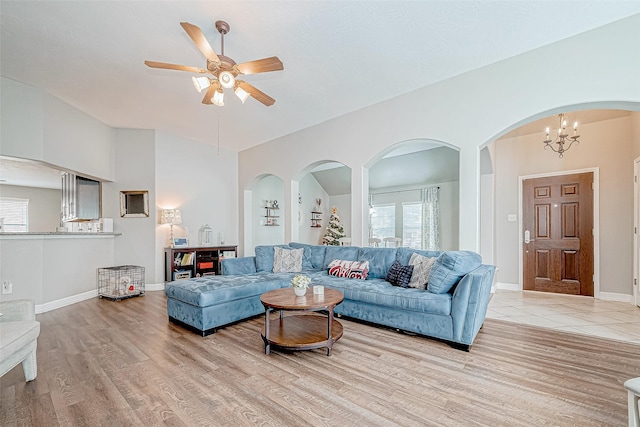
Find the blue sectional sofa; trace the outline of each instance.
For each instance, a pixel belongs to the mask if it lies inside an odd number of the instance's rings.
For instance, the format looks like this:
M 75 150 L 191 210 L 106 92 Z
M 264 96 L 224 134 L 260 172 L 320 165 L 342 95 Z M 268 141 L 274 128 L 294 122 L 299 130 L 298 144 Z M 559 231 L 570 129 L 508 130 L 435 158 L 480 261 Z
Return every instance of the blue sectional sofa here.
M 344 301 L 335 308 L 335 314 L 423 335 L 445 341 L 454 347 L 468 351 L 484 321 L 491 291 L 495 267 L 482 264 L 479 254 L 468 251 L 429 252 L 403 248 L 382 248 L 308 245 L 293 242 L 288 245 L 277 246 L 290 249 L 303 249 L 302 273 L 312 278 L 312 284 L 340 290 L 344 293 Z M 223 275 L 175 281 L 165 284 L 169 320 L 205 336 L 213 332 L 216 328 L 265 313 L 259 296 L 270 290 L 291 286 L 290 282 L 295 273 L 273 273 L 274 246 L 257 246 L 255 256 L 227 259 L 222 262 Z M 429 275 L 428 290 L 394 286 L 384 279 L 395 260 L 406 266 L 414 252 L 427 257 L 437 257 Z M 369 261 L 369 273 L 366 280 L 333 276 L 328 274 L 328 265 L 334 260 Z

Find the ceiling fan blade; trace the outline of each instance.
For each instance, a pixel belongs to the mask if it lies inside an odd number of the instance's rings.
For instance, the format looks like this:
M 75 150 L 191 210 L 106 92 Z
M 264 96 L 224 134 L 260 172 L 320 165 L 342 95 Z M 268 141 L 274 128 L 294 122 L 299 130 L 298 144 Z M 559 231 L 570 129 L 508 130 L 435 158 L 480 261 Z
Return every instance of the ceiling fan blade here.
M 182 65 L 167 63 L 151 61 L 145 61 L 145 64 L 149 67 L 153 68 L 168 69 L 198 73 L 207 73 L 208 71 L 200 68 Z
M 210 85 L 206 92 L 202 101 L 203 104 L 209 104 L 209 105 L 213 104 L 212 100 L 211 100 L 217 87 L 217 86 L 213 84 L 211 85 Z
M 198 48 L 203 54 L 206 58 L 217 65 L 220 65 L 221 61 L 205 37 L 200 28 L 192 24 L 185 22 L 181 22 L 180 24 L 194 42 Z
M 254 98 L 258 101 L 262 103 L 266 106 L 270 106 L 274 104 L 275 100 L 250 84 L 241 80 L 238 84 L 240 88 L 241 88 L 251 95 Z
M 274 57 L 266 58 L 247 62 L 243 63 L 237 65 L 238 70 L 243 74 L 254 74 L 275 71 L 283 70 L 284 68 L 283 64 L 278 57 Z

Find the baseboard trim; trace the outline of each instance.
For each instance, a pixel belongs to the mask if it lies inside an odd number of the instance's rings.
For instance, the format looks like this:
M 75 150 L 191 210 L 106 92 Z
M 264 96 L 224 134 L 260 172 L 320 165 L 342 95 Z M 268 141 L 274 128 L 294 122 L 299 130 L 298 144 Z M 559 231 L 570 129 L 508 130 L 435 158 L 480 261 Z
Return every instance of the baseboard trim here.
M 606 292 L 599 292 L 594 298 L 607 301 L 622 302 L 633 304 L 633 295 L 622 294 L 618 293 Z M 497 282 L 494 289 L 500 290 L 519 291 L 523 291 L 519 284 L 505 283 Z
M 495 288 L 498 289 L 503 290 L 518 291 L 522 291 L 522 289 L 519 284 L 505 283 L 501 282 L 497 282 Z
M 75 295 L 46 303 L 42 304 L 35 305 L 35 313 L 39 314 L 43 313 L 57 309 L 79 302 L 93 298 L 97 297 L 97 290 L 93 290 L 84 293 Z
M 80 302 L 86 300 L 98 297 L 97 290 L 94 290 L 79 294 L 42 304 L 35 305 L 35 313 L 40 314 Z M 145 291 L 164 291 L 164 282 L 159 284 L 149 284 L 145 285 Z
M 146 284 L 145 286 L 145 290 L 148 291 L 164 291 L 165 289 L 165 285 L 164 283 L 160 283 L 158 284 Z
M 628 304 L 633 304 L 633 295 L 622 294 L 618 293 L 604 292 L 600 292 L 597 298 L 608 301 L 623 302 L 630 303 Z

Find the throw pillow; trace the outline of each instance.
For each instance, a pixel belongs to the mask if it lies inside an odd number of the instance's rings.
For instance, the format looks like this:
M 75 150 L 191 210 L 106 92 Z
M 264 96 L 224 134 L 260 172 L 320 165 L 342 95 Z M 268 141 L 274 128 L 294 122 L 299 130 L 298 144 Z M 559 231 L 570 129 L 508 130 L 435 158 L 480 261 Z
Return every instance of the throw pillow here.
M 409 281 L 408 287 L 420 289 L 426 289 L 429 276 L 431 270 L 437 257 L 426 257 L 417 253 L 413 253 L 408 264 L 414 267 L 410 282 Z
M 442 253 L 437 259 L 433 266 L 429 275 L 427 290 L 432 293 L 441 294 L 449 292 L 458 282 L 464 276 L 481 265 L 481 258 L 479 254 L 471 251 L 448 251 Z
M 328 269 L 328 274 L 334 276 L 348 278 L 360 279 L 364 280 L 368 277 L 369 265 L 368 261 L 354 261 L 338 260 L 336 259 L 329 264 Z
M 302 261 L 304 249 L 286 249 L 278 247 L 274 247 L 274 256 L 273 271 L 274 273 L 285 272 L 302 272 Z
M 385 280 L 391 283 L 392 285 L 406 288 L 411 280 L 414 266 L 410 265 L 402 265 L 398 260 L 394 261 L 387 274 Z

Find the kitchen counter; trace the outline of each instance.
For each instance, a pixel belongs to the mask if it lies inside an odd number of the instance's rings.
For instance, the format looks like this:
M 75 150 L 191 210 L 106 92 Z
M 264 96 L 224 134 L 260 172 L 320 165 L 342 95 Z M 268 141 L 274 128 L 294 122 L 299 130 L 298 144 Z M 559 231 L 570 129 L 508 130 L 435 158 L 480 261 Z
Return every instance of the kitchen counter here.
M 80 232 L 0 232 L 0 239 L 12 240 L 23 239 L 46 238 L 108 238 L 122 235 L 122 233 L 106 232 L 102 233 Z

